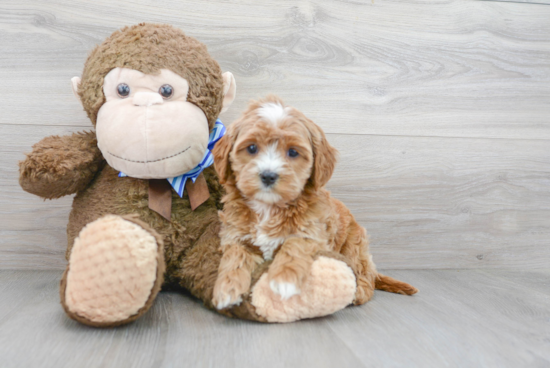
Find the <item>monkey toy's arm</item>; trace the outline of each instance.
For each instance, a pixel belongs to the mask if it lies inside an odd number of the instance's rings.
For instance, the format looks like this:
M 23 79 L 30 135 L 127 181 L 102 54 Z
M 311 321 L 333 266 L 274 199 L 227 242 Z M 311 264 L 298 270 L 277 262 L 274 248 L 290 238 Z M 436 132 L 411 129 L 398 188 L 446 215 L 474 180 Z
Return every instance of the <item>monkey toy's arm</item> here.
M 105 161 L 97 145 L 97 140 L 94 132 L 73 133 L 69 136 L 54 136 L 46 137 L 33 146 L 32 152 L 28 154 L 25 160 L 19 162 L 20 176 L 19 181 L 22 188 L 26 191 L 47 199 L 52 199 L 75 193 L 85 188 L 90 182 L 98 170 L 103 166 Z

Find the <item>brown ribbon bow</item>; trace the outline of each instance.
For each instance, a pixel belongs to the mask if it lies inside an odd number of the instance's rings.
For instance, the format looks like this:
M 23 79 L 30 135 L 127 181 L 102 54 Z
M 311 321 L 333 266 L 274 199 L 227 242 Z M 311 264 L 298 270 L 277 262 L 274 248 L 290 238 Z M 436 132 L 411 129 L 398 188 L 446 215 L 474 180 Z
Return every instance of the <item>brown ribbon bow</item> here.
M 169 221 L 171 220 L 172 188 L 167 179 L 149 179 L 149 196 L 148 205 L 150 209 L 156 212 Z M 208 199 L 210 195 L 204 175 L 201 173 L 193 184 L 192 179 L 188 179 L 185 185 L 185 190 L 187 191 L 191 207 L 193 211 Z

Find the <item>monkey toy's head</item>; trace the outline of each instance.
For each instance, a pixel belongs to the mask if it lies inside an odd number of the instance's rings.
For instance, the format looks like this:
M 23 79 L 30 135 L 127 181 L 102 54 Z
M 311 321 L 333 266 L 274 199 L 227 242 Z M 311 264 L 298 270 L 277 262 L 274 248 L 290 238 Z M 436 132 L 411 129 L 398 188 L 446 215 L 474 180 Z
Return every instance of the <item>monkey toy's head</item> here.
M 175 177 L 187 172 L 199 164 L 206 151 L 210 132 L 219 114 L 227 109 L 235 97 L 236 87 L 233 75 L 229 71 L 222 75 L 219 65 L 208 53 L 205 45 L 172 26 L 156 24 L 138 24 L 115 32 L 92 51 L 85 64 L 82 79 L 75 76 L 72 80 L 73 89 L 96 128 L 98 146 L 109 165 L 131 177 L 146 179 Z

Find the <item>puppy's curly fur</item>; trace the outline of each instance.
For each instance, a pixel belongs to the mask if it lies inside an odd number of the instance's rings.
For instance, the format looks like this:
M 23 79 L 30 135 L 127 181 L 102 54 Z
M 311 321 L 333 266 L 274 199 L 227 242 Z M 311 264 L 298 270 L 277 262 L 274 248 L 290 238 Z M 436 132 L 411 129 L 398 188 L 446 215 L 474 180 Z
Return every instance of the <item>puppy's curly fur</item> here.
M 252 102 L 242 116 L 228 128 L 228 133 L 216 146 L 214 153 L 216 169 L 227 194 L 223 197 L 224 209 L 219 213 L 222 223 L 221 238 L 222 258 L 214 291 L 214 304 L 220 309 L 239 303 L 242 294 L 249 290 L 251 270 L 265 260 L 274 259 L 268 272 L 271 289 L 285 299 L 298 293 L 313 261 L 313 254 L 326 250 L 339 252 L 349 259 L 357 280 L 357 290 L 354 303 L 358 305 L 365 303 L 372 297 L 375 288 L 408 295 L 416 293 L 417 289 L 409 285 L 378 273 L 369 253 L 366 230 L 357 223 L 349 210 L 343 203 L 332 197 L 325 187 L 333 172 L 338 152 L 329 144 L 321 128 L 295 108 L 286 106 L 277 96 L 269 96 L 262 100 Z

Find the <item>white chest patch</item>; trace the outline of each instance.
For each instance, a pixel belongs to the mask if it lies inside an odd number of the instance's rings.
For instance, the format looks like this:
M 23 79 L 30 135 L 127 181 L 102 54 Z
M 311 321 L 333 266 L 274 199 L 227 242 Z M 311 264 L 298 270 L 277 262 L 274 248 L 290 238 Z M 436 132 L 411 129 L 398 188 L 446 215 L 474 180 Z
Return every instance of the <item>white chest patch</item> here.
M 263 258 L 266 260 L 272 260 L 274 251 L 284 242 L 285 238 L 281 237 L 271 237 L 263 232 L 261 226 L 270 219 L 272 209 L 271 205 L 258 201 L 253 200 L 247 203 L 255 211 L 259 218 L 259 222 L 256 226 L 257 233 L 256 238 L 251 236 L 253 244 L 258 247 L 259 247 L 263 254 Z
M 260 224 L 269 219 L 271 213 L 272 207 L 272 206 L 263 202 L 262 202 L 254 200 L 248 202 L 248 204 L 253 211 L 259 216 Z
M 259 234 L 254 241 L 254 245 L 259 247 L 263 254 L 263 258 L 266 260 L 269 260 L 273 259 L 273 254 L 276 249 L 283 243 L 285 238 L 281 237 L 270 237 L 265 234 Z

